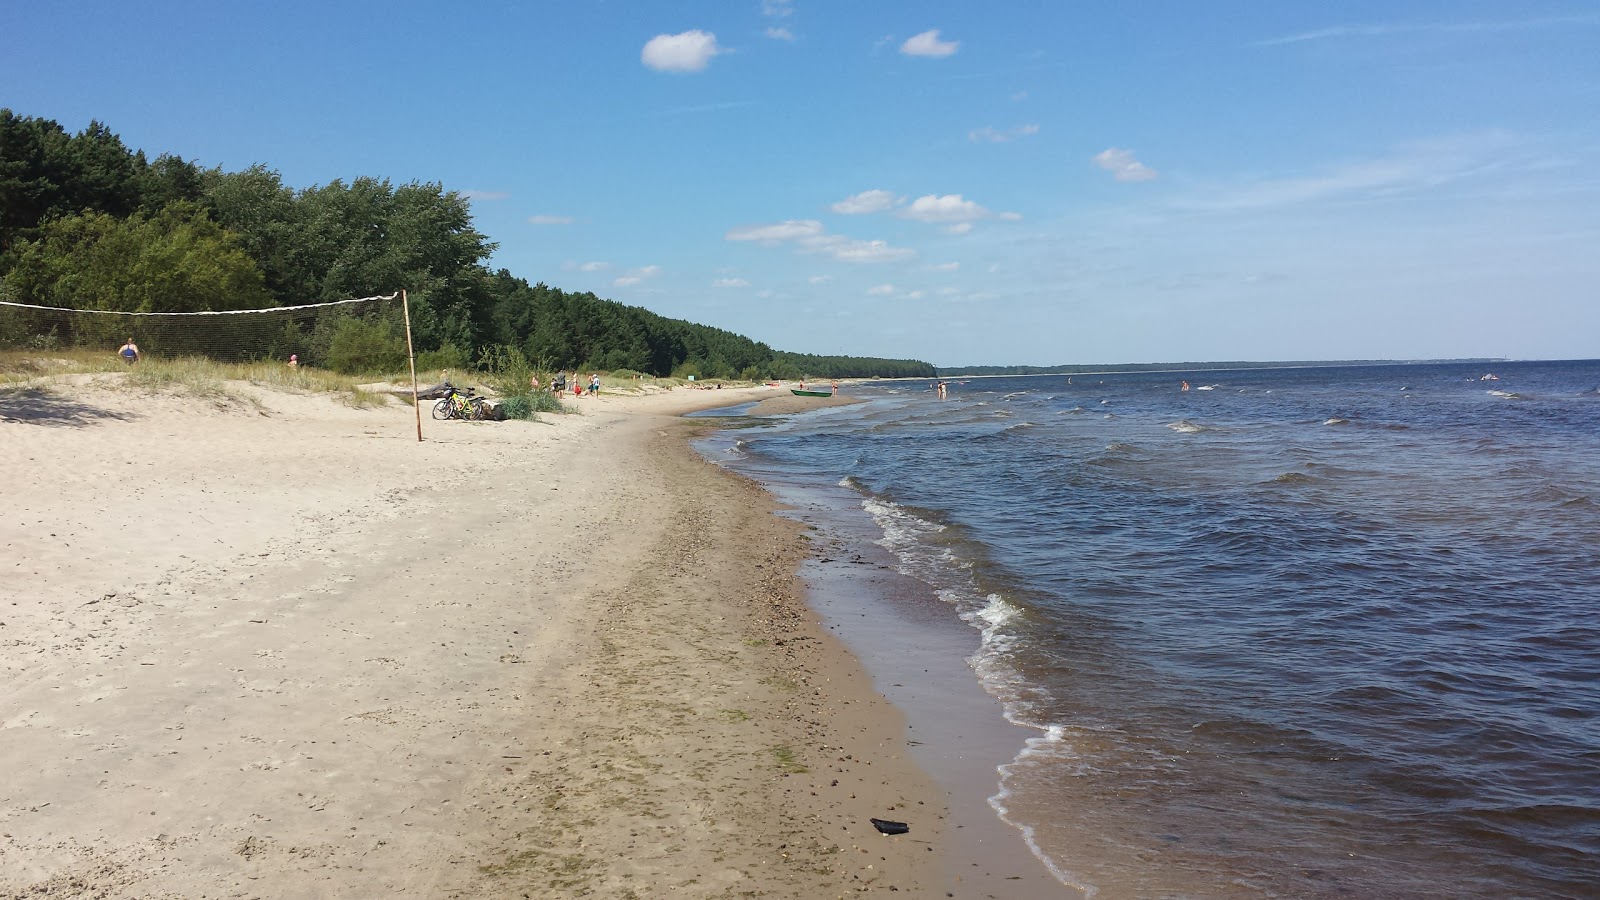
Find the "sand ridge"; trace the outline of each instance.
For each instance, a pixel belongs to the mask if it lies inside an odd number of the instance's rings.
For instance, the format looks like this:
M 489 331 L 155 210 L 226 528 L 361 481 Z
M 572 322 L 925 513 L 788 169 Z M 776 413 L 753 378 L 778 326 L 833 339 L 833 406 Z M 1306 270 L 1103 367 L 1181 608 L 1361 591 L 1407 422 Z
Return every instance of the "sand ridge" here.
M 757 488 L 721 472 L 687 451 L 682 410 L 771 397 L 765 389 L 582 400 L 584 413 L 535 423 L 427 423 L 428 441 L 416 444 L 409 407 L 351 410 L 320 397 L 262 391 L 198 417 L 190 401 L 73 385 L 70 416 L 49 420 L 52 391 L 29 398 L 47 416 L 0 423 L 0 436 L 34 476 L 11 485 L 0 540 L 10 565 L 0 601 L 0 895 L 7 896 L 836 896 L 856 889 L 930 891 L 943 797 L 904 757 L 898 718 L 805 608 L 792 572 L 806 545 Z M 915 822 L 911 835 L 884 839 L 866 823 L 869 815 Z

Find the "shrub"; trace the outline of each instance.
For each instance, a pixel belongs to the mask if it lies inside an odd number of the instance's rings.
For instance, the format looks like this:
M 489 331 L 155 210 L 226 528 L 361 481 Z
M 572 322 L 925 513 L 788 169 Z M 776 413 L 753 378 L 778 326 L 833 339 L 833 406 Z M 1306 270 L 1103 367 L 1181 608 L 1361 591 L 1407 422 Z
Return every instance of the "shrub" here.
M 424 352 L 417 354 L 416 365 L 419 371 L 423 370 L 444 369 L 462 369 L 467 367 L 467 357 L 454 343 L 446 343 L 437 350 Z
M 403 339 L 393 334 L 384 323 L 351 317 L 340 320 L 332 336 L 327 353 L 327 366 L 339 372 L 350 374 L 383 373 L 398 371 L 406 365 L 406 351 Z

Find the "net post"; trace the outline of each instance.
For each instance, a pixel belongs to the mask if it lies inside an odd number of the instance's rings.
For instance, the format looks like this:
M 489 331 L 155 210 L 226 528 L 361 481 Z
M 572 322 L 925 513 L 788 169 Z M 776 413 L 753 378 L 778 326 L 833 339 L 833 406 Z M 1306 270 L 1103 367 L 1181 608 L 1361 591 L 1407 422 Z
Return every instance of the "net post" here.
M 413 407 L 416 420 L 417 438 L 420 443 L 423 439 L 420 412 L 420 404 L 416 373 L 415 358 L 412 337 L 407 291 L 402 288 L 401 297 L 405 322 L 409 364 L 413 390 Z

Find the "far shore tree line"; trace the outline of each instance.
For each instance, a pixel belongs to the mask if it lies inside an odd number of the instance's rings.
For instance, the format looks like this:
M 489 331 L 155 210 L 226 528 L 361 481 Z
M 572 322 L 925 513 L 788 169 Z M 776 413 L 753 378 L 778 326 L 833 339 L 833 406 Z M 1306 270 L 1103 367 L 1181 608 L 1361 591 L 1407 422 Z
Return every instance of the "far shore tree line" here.
M 495 245 L 475 229 L 467 199 L 434 183 L 395 184 L 366 176 L 298 190 L 283 184 L 278 173 L 261 165 L 230 173 L 165 153 L 152 161 L 98 121 L 72 135 L 54 121 L 0 110 L 0 300 L 56 307 L 133 312 L 186 312 L 302 305 L 408 290 L 416 350 L 428 363 L 445 368 L 583 369 L 682 377 L 760 379 L 934 376 L 935 368 L 924 361 L 788 353 L 723 329 L 660 316 L 648 310 L 527 280 L 485 264 Z M 398 310 L 389 306 L 381 315 L 353 316 L 301 334 L 300 352 L 313 363 L 348 372 L 395 371 L 405 365 L 404 333 Z

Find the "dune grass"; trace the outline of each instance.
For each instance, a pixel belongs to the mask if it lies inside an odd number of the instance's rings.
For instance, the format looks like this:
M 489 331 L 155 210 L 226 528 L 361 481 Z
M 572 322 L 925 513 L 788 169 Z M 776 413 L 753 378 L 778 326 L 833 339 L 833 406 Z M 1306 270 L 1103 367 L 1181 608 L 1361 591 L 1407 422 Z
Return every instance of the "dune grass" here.
M 200 357 L 159 358 L 150 356 L 131 366 L 104 352 L 74 350 L 70 351 L 0 351 L 0 386 L 46 386 L 63 376 L 109 374 L 124 376 L 104 383 L 136 390 L 170 391 L 205 399 L 240 402 L 259 407 L 255 399 L 238 390 L 238 384 L 248 384 L 282 391 L 327 394 L 355 408 L 378 408 L 391 402 L 388 394 L 362 389 L 358 383 L 370 380 L 310 367 L 289 367 L 280 362 L 222 363 Z

